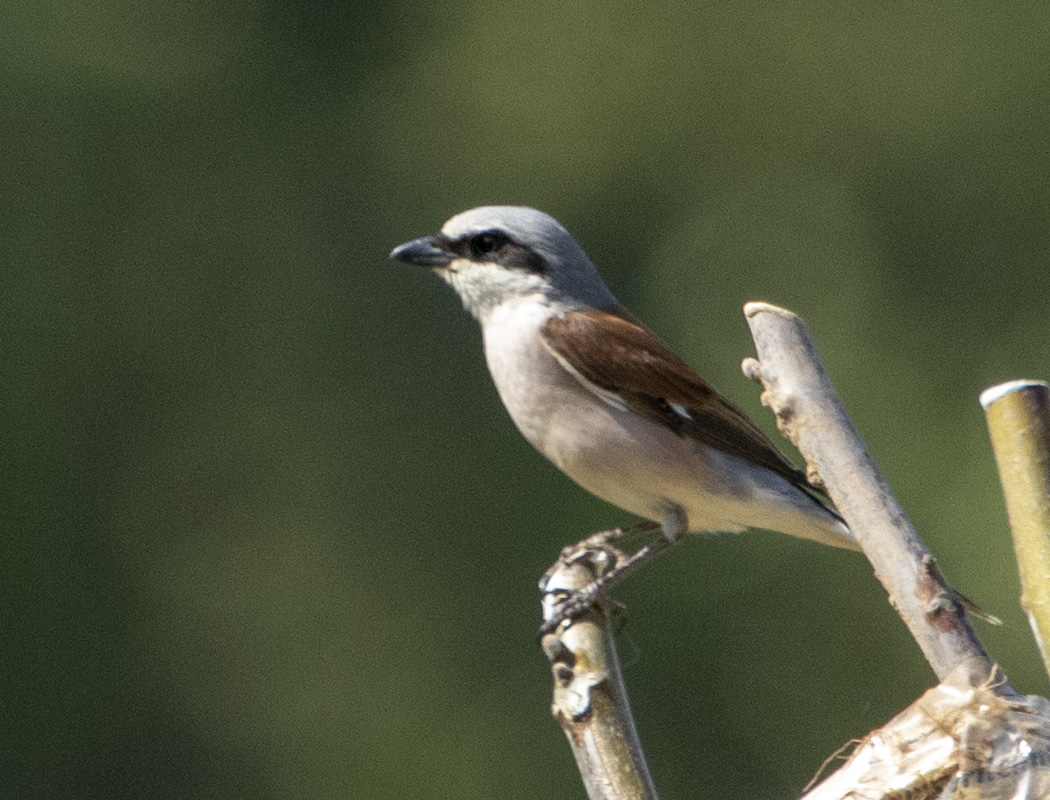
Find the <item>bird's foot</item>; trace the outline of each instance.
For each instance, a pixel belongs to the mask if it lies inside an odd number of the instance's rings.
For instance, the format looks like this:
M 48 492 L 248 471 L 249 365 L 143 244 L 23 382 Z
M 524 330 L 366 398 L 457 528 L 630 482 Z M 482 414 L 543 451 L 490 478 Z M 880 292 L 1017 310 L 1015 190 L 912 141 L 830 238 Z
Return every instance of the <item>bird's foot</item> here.
M 540 592 L 546 592 L 548 583 L 552 574 L 563 566 L 573 564 L 584 558 L 588 560 L 593 571 L 597 576 L 602 576 L 627 561 L 631 556 L 611 543 L 642 533 L 649 533 L 660 528 L 658 524 L 647 520 L 625 528 L 617 528 L 599 531 L 572 545 L 564 547 L 560 553 L 557 561 L 546 570 L 539 582 Z
M 578 591 L 564 593 L 555 604 L 551 616 L 539 627 L 538 634 L 541 637 L 566 629 L 587 613 L 596 609 L 617 620 L 616 632 L 620 630 L 625 619 L 626 607 L 621 603 L 603 594 L 605 588 L 599 580 Z
M 543 594 L 556 596 L 553 606 L 539 632 L 541 636 L 567 626 L 589 610 L 597 606 L 621 615 L 625 607 L 608 599 L 609 591 L 662 552 L 671 547 L 679 539 L 666 537 L 660 524 L 645 522 L 626 529 L 618 528 L 593 534 L 575 545 L 563 549 L 557 562 L 546 571 L 540 581 L 540 589 Z M 578 589 L 549 588 L 550 578 L 558 570 L 585 560 L 590 570 L 597 576 L 593 582 Z M 629 554 L 610 544 L 630 534 L 661 532 L 634 553 Z
M 646 520 L 624 528 L 617 528 L 596 532 L 575 545 L 563 549 L 563 555 L 567 552 L 571 553 L 582 548 L 604 548 L 609 546 L 611 542 L 618 541 L 641 534 L 647 534 L 662 528 L 659 523 Z

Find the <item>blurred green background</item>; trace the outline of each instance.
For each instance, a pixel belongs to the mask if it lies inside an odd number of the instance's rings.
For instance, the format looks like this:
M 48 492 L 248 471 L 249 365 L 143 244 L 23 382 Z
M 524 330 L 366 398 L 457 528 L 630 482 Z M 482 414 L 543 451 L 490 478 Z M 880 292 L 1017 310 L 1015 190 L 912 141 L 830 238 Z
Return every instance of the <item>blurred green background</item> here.
M 738 366 L 753 351 L 740 308 L 754 298 L 789 306 L 808 318 L 833 377 L 874 453 L 950 580 L 1007 623 L 978 632 L 1023 692 L 1050 692 L 1022 613 L 1000 491 L 976 394 L 1005 378 L 1050 378 L 1050 11 L 1044 3 L 518 3 L 42 2 L 0 9 L 2 329 L 3 724 L 0 796 L 15 798 L 583 798 L 561 730 L 549 719 L 549 673 L 534 636 L 539 619 L 535 580 L 566 542 L 627 519 L 567 481 L 521 441 L 503 412 L 484 369 L 476 325 L 434 276 L 386 260 L 392 245 L 434 230 L 451 214 L 482 203 L 530 203 L 560 218 L 589 252 L 623 301 L 770 432 L 774 425 Z M 831 751 L 888 719 L 934 680 L 861 556 L 765 533 L 695 538 L 617 593 L 631 611 L 621 642 L 640 733 L 664 798 L 793 797 Z

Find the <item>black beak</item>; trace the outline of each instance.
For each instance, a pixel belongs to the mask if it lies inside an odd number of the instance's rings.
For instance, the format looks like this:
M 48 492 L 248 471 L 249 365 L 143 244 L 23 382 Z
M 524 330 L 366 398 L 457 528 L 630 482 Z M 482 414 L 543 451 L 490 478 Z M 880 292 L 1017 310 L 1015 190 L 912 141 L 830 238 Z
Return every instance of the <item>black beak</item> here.
M 434 268 L 447 266 L 456 256 L 444 247 L 436 236 L 426 236 L 401 244 L 390 253 L 390 258 L 402 261 L 414 265 Z

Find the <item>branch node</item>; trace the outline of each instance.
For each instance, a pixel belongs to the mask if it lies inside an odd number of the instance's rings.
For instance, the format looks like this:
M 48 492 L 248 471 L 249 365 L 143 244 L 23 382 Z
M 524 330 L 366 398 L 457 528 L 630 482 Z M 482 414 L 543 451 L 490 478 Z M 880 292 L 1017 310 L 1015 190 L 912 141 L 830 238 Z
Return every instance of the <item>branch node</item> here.
M 575 656 L 571 650 L 557 635 L 551 634 L 546 634 L 541 641 L 541 646 L 546 656 L 553 666 L 564 665 L 571 669 L 575 664 L 576 660 Z
M 755 382 L 763 382 L 761 363 L 756 359 L 752 357 L 747 357 L 742 361 L 741 368 L 743 373 L 746 378 Z
M 795 446 L 798 447 L 797 412 L 796 400 L 790 391 L 785 391 L 781 388 L 775 371 L 764 370 L 760 361 L 750 357 L 743 360 L 741 368 L 746 378 L 763 384 L 763 391 L 760 396 L 761 404 L 771 409 L 774 414 L 778 430 Z
M 826 485 L 822 477 L 818 471 L 815 465 L 806 463 L 806 474 L 807 482 L 812 486 L 822 491 L 826 489 Z

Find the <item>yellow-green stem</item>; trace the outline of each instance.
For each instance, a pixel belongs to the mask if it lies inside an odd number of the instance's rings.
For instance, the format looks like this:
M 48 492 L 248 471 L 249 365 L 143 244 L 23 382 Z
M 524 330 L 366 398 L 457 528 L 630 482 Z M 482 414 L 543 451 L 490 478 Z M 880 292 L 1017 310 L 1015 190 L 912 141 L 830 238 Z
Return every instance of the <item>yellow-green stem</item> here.
M 1015 381 L 987 389 L 981 396 L 1004 493 L 1019 569 L 1022 592 L 1021 602 L 1038 643 L 1045 667 L 1050 675 L 1050 655 L 1046 646 L 1050 639 L 1050 386 L 1040 381 Z

